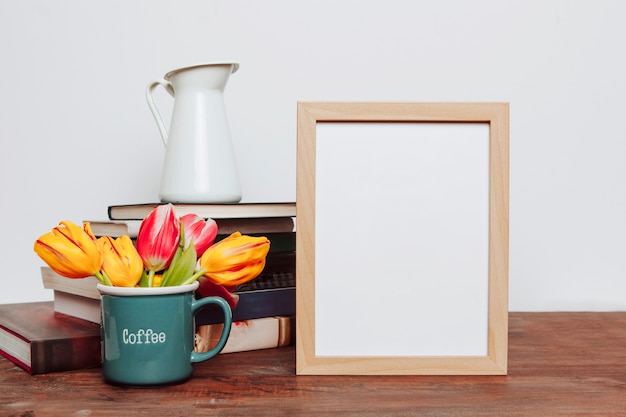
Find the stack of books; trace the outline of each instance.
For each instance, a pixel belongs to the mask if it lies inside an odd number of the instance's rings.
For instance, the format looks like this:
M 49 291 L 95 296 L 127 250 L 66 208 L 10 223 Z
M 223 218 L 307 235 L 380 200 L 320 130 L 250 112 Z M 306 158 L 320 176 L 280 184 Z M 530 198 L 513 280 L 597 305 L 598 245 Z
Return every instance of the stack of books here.
M 295 236 L 295 203 L 241 203 L 237 204 L 174 204 L 174 210 L 178 216 L 190 213 L 215 220 L 218 226 L 217 242 L 236 231 L 249 235 L 266 236 L 270 241 L 270 251 L 267 256 L 265 269 L 258 277 L 236 289 L 239 299 L 237 306 L 233 311 L 233 324 L 228 342 L 222 352 L 237 352 L 292 345 L 295 339 Z M 49 352 L 51 348 L 35 348 L 41 345 L 36 329 L 42 327 L 41 323 L 28 331 L 11 321 L 14 316 L 8 312 L 19 308 L 25 316 L 29 316 L 28 309 L 37 309 L 39 317 L 46 317 L 46 330 L 50 333 L 55 321 L 65 327 L 81 325 L 82 329 L 97 330 L 96 338 L 99 346 L 100 295 L 96 287 L 98 281 L 93 277 L 81 279 L 70 279 L 61 276 L 45 265 L 40 269 L 44 288 L 53 290 L 54 301 L 49 303 L 25 303 L 17 305 L 6 305 L 6 309 L 0 309 L 0 354 L 32 373 L 41 373 L 76 369 L 99 365 L 99 351 L 83 362 L 67 360 L 61 364 L 51 365 L 51 354 L 41 354 L 36 352 Z M 89 220 L 93 232 L 97 237 L 105 235 L 116 237 L 123 235 L 136 238 L 140 222 L 160 203 L 108 206 L 108 220 Z M 210 349 L 221 332 L 223 319 L 220 309 L 208 307 L 196 313 L 196 349 L 200 351 Z M 69 349 L 65 355 L 76 355 Z M 64 346 L 73 346 L 66 341 Z

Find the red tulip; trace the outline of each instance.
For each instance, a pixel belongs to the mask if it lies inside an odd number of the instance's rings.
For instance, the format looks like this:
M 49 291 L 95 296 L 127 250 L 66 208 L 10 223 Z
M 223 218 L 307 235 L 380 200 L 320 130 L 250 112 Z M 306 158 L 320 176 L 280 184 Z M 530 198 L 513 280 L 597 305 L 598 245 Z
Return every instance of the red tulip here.
M 216 222 L 212 219 L 207 219 L 206 221 L 202 218 L 194 214 L 187 214 L 181 217 L 181 220 L 184 226 L 185 247 L 189 247 L 189 242 L 193 241 L 196 251 L 196 255 L 198 258 L 213 244 L 218 232 L 218 227 Z
M 199 278 L 199 286 L 196 292 L 198 298 L 202 298 L 212 296 L 217 296 L 223 298 L 229 305 L 231 309 L 235 308 L 239 299 L 239 295 L 231 293 L 235 287 L 226 287 L 219 285 L 213 283 L 204 277 Z
M 152 274 L 157 271 L 163 270 L 169 266 L 177 250 L 180 239 L 180 220 L 176 217 L 172 204 L 158 205 L 142 222 L 139 229 L 137 239 L 137 250 L 142 259 L 145 266 Z

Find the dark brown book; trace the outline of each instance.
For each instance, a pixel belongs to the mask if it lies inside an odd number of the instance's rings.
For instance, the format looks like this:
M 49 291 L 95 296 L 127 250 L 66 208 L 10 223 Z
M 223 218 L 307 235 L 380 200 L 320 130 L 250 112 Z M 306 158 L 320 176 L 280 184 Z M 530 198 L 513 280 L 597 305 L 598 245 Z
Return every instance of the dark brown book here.
M 175 213 L 179 216 L 192 213 L 205 218 L 245 218 L 296 217 L 296 205 L 294 201 L 288 203 L 247 203 L 225 204 L 173 204 Z M 138 204 L 112 205 L 108 207 L 108 216 L 110 220 L 140 220 L 144 218 L 156 207 L 163 203 L 145 203 Z
M 0 354 L 33 375 L 39 374 L 97 367 L 101 365 L 101 338 L 100 325 L 63 314 L 54 311 L 53 302 L 34 302 L 30 303 L 6 304 L 0 306 Z

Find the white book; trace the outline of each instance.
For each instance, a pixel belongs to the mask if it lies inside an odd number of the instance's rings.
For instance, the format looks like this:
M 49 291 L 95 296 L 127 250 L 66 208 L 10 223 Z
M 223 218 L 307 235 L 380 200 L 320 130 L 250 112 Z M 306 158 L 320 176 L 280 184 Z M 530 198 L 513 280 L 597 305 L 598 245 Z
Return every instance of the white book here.
M 64 292 L 98 300 L 100 300 L 100 294 L 97 289 L 98 279 L 92 276 L 84 278 L 73 279 L 62 276 L 53 271 L 50 267 L 42 266 L 41 271 L 42 279 L 44 288 L 48 289 L 57 290 Z
M 233 323 L 227 343 L 221 352 L 222 354 L 280 347 L 290 345 L 294 341 L 295 335 L 293 329 L 294 320 L 292 316 L 276 316 L 236 322 Z M 200 352 L 207 351 L 216 345 L 222 332 L 223 324 L 199 325 L 196 334 L 196 350 Z
M 101 324 L 101 307 L 100 300 L 73 294 L 57 290 L 54 290 L 54 311 L 78 318 L 95 323 Z
M 266 218 L 215 218 L 218 228 L 218 234 L 223 235 L 228 235 L 238 231 L 244 234 L 259 234 L 278 233 L 295 232 L 295 217 L 270 217 Z M 125 235 L 136 239 L 142 220 L 83 220 L 89 223 L 92 231 L 96 237 L 103 236 L 119 237 Z

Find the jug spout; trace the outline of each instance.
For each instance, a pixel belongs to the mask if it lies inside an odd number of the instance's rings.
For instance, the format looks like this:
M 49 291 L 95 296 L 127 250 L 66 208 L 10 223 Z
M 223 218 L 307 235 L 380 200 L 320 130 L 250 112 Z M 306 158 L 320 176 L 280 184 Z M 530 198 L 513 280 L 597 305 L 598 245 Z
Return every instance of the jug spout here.
M 160 199 L 164 202 L 189 203 L 235 203 L 241 201 L 241 194 L 237 167 L 223 97 L 223 92 L 230 75 L 240 67 L 235 63 L 216 63 L 197 65 L 178 69 L 168 72 L 162 80 L 152 82 L 147 89 L 148 104 L 157 122 L 166 150 L 161 180 Z M 175 99 L 170 124 L 168 130 L 156 107 L 153 96 L 154 89 L 161 84 Z
M 230 75 L 236 72 L 240 65 L 236 63 L 218 63 L 216 64 L 210 64 L 200 65 L 177 69 L 169 72 L 164 76 L 165 80 L 171 82 L 174 97 L 177 90 L 184 88 L 189 88 L 194 89 L 199 86 L 209 89 L 224 91 Z

